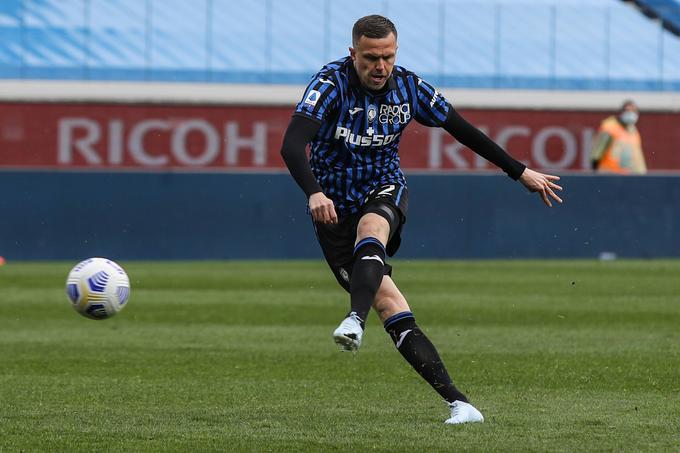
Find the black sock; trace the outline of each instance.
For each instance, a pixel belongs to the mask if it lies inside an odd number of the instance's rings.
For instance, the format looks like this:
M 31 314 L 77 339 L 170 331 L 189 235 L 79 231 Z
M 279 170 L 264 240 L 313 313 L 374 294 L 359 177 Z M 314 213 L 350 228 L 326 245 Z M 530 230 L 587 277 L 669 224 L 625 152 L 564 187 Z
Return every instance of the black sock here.
M 385 257 L 385 248 L 379 240 L 373 237 L 368 237 L 360 241 L 356 246 L 354 252 L 354 261 L 350 283 L 351 309 L 362 321 L 362 327 L 371 308 L 376 293 L 382 281 L 384 275 Z
M 407 311 L 393 315 L 384 322 L 385 329 L 389 334 L 401 354 L 411 365 L 447 402 L 452 403 L 457 400 L 459 401 L 468 402 L 467 397 L 455 387 L 435 347 L 417 325 L 413 314 Z

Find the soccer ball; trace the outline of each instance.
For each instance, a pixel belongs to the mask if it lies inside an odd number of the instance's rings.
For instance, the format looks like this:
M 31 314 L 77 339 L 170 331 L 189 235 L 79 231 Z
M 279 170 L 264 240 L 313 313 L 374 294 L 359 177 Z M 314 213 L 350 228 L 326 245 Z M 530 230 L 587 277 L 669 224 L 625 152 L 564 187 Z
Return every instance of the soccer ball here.
M 73 307 L 79 314 L 92 319 L 103 319 L 110 318 L 123 309 L 130 295 L 130 288 L 129 279 L 124 269 L 111 260 L 104 258 L 90 258 L 79 263 L 70 271 L 66 283 L 66 293 Z

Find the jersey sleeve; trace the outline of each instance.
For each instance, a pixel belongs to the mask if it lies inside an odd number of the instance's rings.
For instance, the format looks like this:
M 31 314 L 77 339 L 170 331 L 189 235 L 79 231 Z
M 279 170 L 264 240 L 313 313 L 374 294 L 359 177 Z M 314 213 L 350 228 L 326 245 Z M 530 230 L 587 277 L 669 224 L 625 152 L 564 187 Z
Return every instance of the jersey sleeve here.
M 438 90 L 428 83 L 418 77 L 416 80 L 416 113 L 415 120 L 426 126 L 433 127 L 439 127 L 443 125 L 448 115 L 450 105 L 442 94 Z
M 316 76 L 307 87 L 302 99 L 295 108 L 294 115 L 298 115 L 305 116 L 320 122 L 324 120 L 336 107 L 339 98 L 338 94 L 339 92 L 336 82 L 330 77 Z

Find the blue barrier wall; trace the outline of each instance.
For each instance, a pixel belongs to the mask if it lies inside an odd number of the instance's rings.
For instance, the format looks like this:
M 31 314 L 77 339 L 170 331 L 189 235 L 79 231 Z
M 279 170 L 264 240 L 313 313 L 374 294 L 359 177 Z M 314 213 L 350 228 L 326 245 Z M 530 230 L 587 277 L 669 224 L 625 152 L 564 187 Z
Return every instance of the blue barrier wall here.
M 76 260 L 91 256 L 105 256 L 117 259 L 321 258 L 304 205 L 304 197 L 287 174 L 79 173 L 0 172 L 0 254 L 9 260 L 62 259 Z M 680 177 L 564 176 L 565 205 L 547 210 L 535 194 L 528 194 L 522 187 L 505 176 L 455 175 L 430 176 L 410 175 L 410 212 L 404 233 L 404 243 L 397 257 L 407 258 L 576 257 L 596 257 L 602 252 L 612 252 L 624 257 L 680 257 Z

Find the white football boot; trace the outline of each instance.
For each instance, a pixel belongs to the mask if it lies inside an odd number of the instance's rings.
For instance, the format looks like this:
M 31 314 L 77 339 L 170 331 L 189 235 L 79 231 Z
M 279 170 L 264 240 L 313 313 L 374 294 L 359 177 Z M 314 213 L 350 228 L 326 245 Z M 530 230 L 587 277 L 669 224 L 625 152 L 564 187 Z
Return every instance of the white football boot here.
M 348 317 L 346 317 L 334 331 L 333 336 L 335 343 L 339 345 L 342 351 L 348 351 L 353 352 L 357 351 L 361 344 L 363 332 L 360 319 L 355 312 L 351 312 Z
M 447 424 L 452 424 L 475 423 L 484 421 L 484 417 L 475 407 L 468 403 L 460 401 L 455 401 L 450 405 L 451 409 L 451 417 L 444 422 Z

